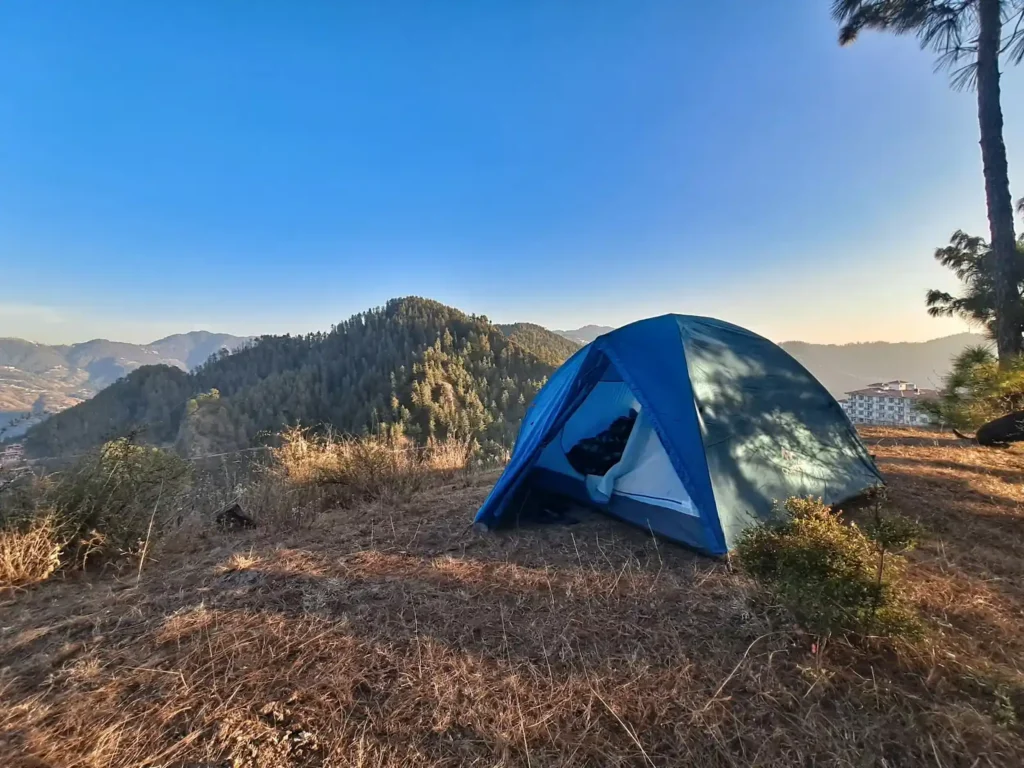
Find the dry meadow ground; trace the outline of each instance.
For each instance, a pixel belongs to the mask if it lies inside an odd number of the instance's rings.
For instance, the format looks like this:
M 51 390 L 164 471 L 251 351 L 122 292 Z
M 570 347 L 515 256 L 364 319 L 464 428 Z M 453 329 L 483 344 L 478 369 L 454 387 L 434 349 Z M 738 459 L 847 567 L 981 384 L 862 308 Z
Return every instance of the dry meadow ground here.
M 1024 766 L 1024 452 L 976 448 L 947 437 L 906 430 L 865 430 L 887 480 L 892 504 L 927 527 L 927 538 L 911 557 L 908 586 L 928 629 L 917 644 L 870 642 L 855 648 L 834 639 L 822 650 L 727 566 L 600 517 L 500 535 L 480 535 L 467 526 L 495 475 L 459 479 L 395 503 L 378 503 L 322 515 L 300 530 L 207 534 L 159 550 L 140 572 L 58 575 L 37 586 L 0 593 L 0 765 L 62 768 L 112 766 L 655 766 Z

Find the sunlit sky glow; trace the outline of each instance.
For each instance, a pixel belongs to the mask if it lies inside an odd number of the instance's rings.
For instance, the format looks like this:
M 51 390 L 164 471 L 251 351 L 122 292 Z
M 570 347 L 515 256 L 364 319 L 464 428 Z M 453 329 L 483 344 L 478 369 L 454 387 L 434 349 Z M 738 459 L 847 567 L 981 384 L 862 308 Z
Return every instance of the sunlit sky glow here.
M 0 334 L 59 344 L 101 336 L 140 343 L 190 328 L 247 334 L 316 331 L 397 295 L 424 295 L 500 321 L 528 320 L 559 329 L 591 323 L 615 325 L 662 312 L 706 314 L 737 322 L 772 338 L 830 342 L 927 339 L 965 330 L 961 321 L 929 319 L 922 306 L 927 288 L 956 286 L 930 255 L 956 228 L 987 234 L 974 94 L 953 92 L 915 41 L 873 34 L 842 50 L 823 0 L 764 3 L 595 2 L 155 3 L 16 0 L 0 5 L 0 246 Z M 1014 197 L 1024 196 L 1024 69 L 1003 76 L 1003 102 Z

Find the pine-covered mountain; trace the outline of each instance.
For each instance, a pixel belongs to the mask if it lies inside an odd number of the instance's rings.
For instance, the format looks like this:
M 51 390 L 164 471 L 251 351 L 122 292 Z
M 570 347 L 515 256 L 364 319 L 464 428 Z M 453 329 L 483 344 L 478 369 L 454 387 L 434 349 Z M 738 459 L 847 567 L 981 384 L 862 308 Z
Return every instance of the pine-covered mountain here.
M 557 367 L 581 347 L 581 343 L 574 341 L 562 336 L 560 332 L 554 332 L 535 324 L 522 322 L 511 324 L 501 324 L 497 326 L 506 336 L 520 345 L 530 350 L 544 362 Z
M 145 346 L 99 339 L 71 345 L 41 345 L 20 339 L 0 338 L 0 412 L 56 411 L 87 399 L 100 390 L 139 367 L 160 364 L 191 370 L 222 349 L 235 350 L 250 338 L 200 331 L 168 336 Z
M 264 336 L 232 354 L 215 357 L 190 373 L 165 364 L 140 367 L 87 401 L 55 415 L 30 429 L 23 440 L 29 454 L 47 456 L 78 452 L 138 428 L 149 442 L 175 444 L 191 453 L 243 448 L 288 425 L 329 425 L 342 432 L 356 433 L 368 429 L 397 430 L 417 440 L 452 437 L 477 439 L 486 449 L 511 445 L 528 403 L 551 372 L 578 346 L 538 326 L 519 324 L 501 327 L 433 301 L 414 297 L 389 301 L 385 307 L 362 312 L 326 332 L 297 336 Z

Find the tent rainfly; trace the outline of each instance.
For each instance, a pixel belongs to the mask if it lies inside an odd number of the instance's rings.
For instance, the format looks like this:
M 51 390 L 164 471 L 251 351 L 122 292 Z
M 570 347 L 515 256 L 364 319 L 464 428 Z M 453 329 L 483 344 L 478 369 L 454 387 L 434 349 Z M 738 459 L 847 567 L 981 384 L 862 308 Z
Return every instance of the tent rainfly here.
M 573 355 L 553 375 L 536 396 L 523 421 L 511 460 L 475 517 L 477 525 L 489 529 L 514 522 L 533 489 L 571 498 L 666 538 L 716 556 L 729 552 L 745 529 L 769 517 L 775 501 L 794 496 L 815 496 L 835 505 L 883 483 L 876 466 L 838 403 L 808 371 L 777 345 L 743 328 L 715 319 L 681 315 L 665 315 L 636 322 L 602 336 Z M 573 448 L 583 439 L 596 435 L 623 416 L 636 417 L 616 463 L 601 474 L 583 474 L 571 460 Z

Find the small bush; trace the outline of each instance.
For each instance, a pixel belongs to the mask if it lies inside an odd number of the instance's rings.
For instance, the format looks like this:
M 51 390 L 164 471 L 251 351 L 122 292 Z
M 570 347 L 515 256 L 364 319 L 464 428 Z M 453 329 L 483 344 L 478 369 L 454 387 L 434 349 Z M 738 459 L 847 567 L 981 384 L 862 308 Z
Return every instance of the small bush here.
M 897 577 L 905 560 L 888 552 L 896 546 L 878 544 L 855 524 L 846 524 L 839 513 L 815 499 L 790 498 L 778 511 L 777 521 L 747 530 L 737 548 L 737 557 L 742 568 L 776 595 L 806 629 L 819 635 L 850 634 L 906 635 L 915 632 L 915 621 L 897 589 Z M 892 545 L 896 544 L 895 527 Z
M 1024 409 L 1024 358 L 1015 358 L 1003 369 L 992 351 L 985 347 L 969 347 L 953 359 L 950 372 L 944 377 L 937 399 L 921 402 L 920 407 L 931 415 L 935 422 L 957 429 L 975 429 L 987 422 L 1010 413 Z
M 12 524 L 0 531 L 0 587 L 15 586 L 38 582 L 50 576 L 61 565 L 61 554 L 65 546 L 53 513 L 34 518 L 19 526 Z
M 108 443 L 78 460 L 72 467 L 49 478 L 44 493 L 46 507 L 52 510 L 62 536 L 67 542 L 64 554 L 66 560 L 83 567 L 91 557 L 103 559 L 137 553 L 147 535 L 151 518 L 159 522 L 167 517 L 189 486 L 191 466 L 180 457 L 155 447 L 140 445 L 126 437 Z
M 432 438 L 428 441 L 426 446 L 418 458 L 428 471 L 442 476 L 456 474 L 468 468 L 477 452 L 477 447 L 475 441 L 451 438 L 441 440 Z
M 901 552 L 911 549 L 916 545 L 921 533 L 920 525 L 900 515 L 882 515 L 877 508 L 875 518 L 864 525 L 864 533 L 884 552 Z

